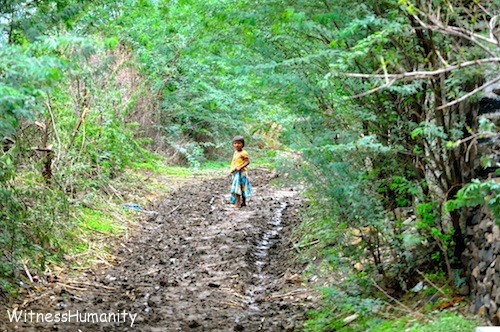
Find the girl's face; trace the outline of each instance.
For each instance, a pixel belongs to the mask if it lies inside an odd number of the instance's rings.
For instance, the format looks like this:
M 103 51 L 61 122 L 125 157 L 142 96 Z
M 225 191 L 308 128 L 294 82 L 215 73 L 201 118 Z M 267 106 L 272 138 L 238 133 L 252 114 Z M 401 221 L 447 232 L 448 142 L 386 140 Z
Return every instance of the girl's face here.
M 233 143 L 233 147 L 237 152 L 238 150 L 238 152 L 242 150 L 243 146 L 243 143 L 240 141 L 234 141 Z

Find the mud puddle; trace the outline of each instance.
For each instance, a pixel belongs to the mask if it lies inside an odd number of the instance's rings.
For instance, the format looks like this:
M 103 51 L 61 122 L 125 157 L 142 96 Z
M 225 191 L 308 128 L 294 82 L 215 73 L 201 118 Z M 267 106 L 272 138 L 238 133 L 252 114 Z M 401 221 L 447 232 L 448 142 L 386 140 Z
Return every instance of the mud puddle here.
M 267 274 L 265 267 L 269 264 L 268 259 L 269 251 L 280 235 L 280 231 L 283 229 L 282 220 L 283 211 L 287 206 L 287 202 L 281 202 L 280 207 L 276 209 L 272 218 L 268 223 L 268 228 L 263 235 L 255 247 L 253 255 L 256 259 L 253 263 L 255 266 L 255 271 L 252 276 L 252 282 L 249 286 L 246 292 L 246 300 L 248 304 L 249 312 L 247 313 L 251 315 L 251 311 L 257 312 L 261 311 L 257 301 L 259 294 L 265 293 L 267 281 L 266 279 L 271 278 Z
M 302 201 L 293 188 L 279 189 L 268 186 L 272 176 L 269 171 L 258 171 L 251 176 L 254 192 L 247 207 L 236 210 L 226 203 L 225 197 L 229 184 L 227 178 L 216 178 L 185 185 L 158 206 L 159 215 L 143 224 L 127 243 L 117 249 L 118 262 L 114 265 L 75 276 L 63 285 L 45 285 L 41 292 L 45 296 L 19 309 L 26 312 L 59 314 L 60 322 L 44 323 L 29 321 L 9 325 L 9 330 L 30 331 L 289 331 L 298 330 L 316 295 L 297 278 L 289 278 L 301 272 L 302 267 L 293 263 L 290 238 L 291 230 L 300 222 L 297 213 Z M 73 315 L 94 314 L 101 318 L 112 313 L 136 315 L 133 324 L 129 315 L 119 321 L 110 319 L 97 322 L 79 320 Z M 74 317 L 71 321 L 61 322 L 62 315 L 70 313 Z

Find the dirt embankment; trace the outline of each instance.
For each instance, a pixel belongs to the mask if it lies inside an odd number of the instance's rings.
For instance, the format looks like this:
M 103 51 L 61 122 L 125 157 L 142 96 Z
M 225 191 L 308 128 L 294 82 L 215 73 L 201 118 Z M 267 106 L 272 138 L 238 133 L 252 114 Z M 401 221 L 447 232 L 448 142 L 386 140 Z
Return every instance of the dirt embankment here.
M 117 249 L 118 263 L 112 267 L 85 272 L 67 282 L 67 287 L 59 287 L 50 294 L 24 308 L 19 322 L 8 324 L 8 330 L 31 331 L 263 331 L 297 331 L 313 298 L 313 292 L 305 286 L 295 274 L 300 272 L 300 267 L 293 264 L 290 237 L 291 229 L 299 223 L 297 212 L 302 200 L 292 188 L 269 187 L 271 172 L 259 171 L 252 178 L 254 192 L 247 207 L 237 210 L 227 203 L 228 179 L 218 178 L 194 182 L 183 186 L 158 206 L 159 215 L 143 223 L 125 246 Z M 51 314 L 48 319 L 39 313 Z

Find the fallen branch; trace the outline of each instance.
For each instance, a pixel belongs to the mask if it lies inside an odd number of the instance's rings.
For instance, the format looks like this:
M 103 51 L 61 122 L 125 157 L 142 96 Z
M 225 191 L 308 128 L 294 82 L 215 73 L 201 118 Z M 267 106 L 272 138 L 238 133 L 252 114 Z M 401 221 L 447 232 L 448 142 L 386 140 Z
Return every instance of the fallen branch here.
M 376 288 L 383 292 L 388 298 L 392 300 L 403 308 L 403 309 L 409 313 L 413 314 L 423 319 L 426 317 L 419 312 L 413 310 L 395 298 L 390 295 L 381 287 L 371 278 L 370 279 Z
M 118 289 L 116 287 L 108 286 L 100 284 L 86 282 L 80 281 L 71 281 L 72 284 L 76 284 L 88 286 L 91 286 L 95 288 L 101 288 L 109 290 L 114 290 Z
M 277 299 L 286 297 L 290 296 L 306 294 L 309 293 L 314 292 L 314 290 L 310 290 L 312 289 L 308 290 L 299 290 L 293 291 L 283 294 L 278 294 L 267 297 L 267 299 Z
M 19 306 L 22 308 L 24 308 L 29 304 L 33 302 L 35 302 L 52 293 L 53 293 L 52 291 L 48 291 L 44 293 L 37 297 L 26 300 Z
M 57 282 L 57 284 L 65 288 L 67 288 L 79 291 L 87 291 L 88 289 L 86 288 L 73 286 L 68 284 L 60 283 L 62 282 Z
M 242 294 L 235 292 L 233 292 L 233 295 L 239 298 L 244 299 L 245 298 Z
M 27 267 L 27 266 L 23 261 L 23 266 L 26 274 L 32 284 L 34 282 L 31 274 Z
M 424 280 L 437 290 L 440 293 L 447 298 L 448 298 L 448 295 L 439 287 L 429 279 L 428 278 L 426 275 L 419 270 L 417 270 L 417 274 L 418 272 L 424 279 Z M 465 313 L 459 308 L 456 309 L 456 310 L 463 314 Z
M 230 300 L 228 301 L 222 301 L 221 304 L 225 304 L 230 306 L 237 307 L 244 309 L 246 307 L 243 305 Z
M 296 250 L 300 249 L 314 245 L 320 242 L 319 238 L 318 240 L 315 240 L 311 242 L 300 245 L 299 246 L 293 245 L 293 248 L 291 248 L 288 250 L 298 249 Z
M 114 267 L 114 266 L 105 260 L 101 259 L 92 259 L 91 262 L 98 263 L 102 263 L 110 267 Z
M 120 245 L 124 248 L 130 253 L 134 252 L 133 251 L 127 247 L 124 243 L 120 243 Z
M 181 205 L 179 205 L 177 206 L 169 212 L 166 214 L 169 215 L 171 214 L 178 209 Z

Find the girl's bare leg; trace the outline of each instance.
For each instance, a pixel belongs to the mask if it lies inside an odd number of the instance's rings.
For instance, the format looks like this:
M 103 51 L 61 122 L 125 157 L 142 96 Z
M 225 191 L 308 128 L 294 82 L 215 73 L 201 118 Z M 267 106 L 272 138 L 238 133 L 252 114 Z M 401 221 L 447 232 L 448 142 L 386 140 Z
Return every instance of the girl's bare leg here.
M 245 196 L 244 198 L 242 194 L 241 198 L 241 202 L 240 207 L 246 206 Z M 244 187 L 242 183 L 241 188 L 243 194 L 244 191 Z
M 236 202 L 235 207 L 237 208 L 241 208 L 241 195 L 236 195 Z

